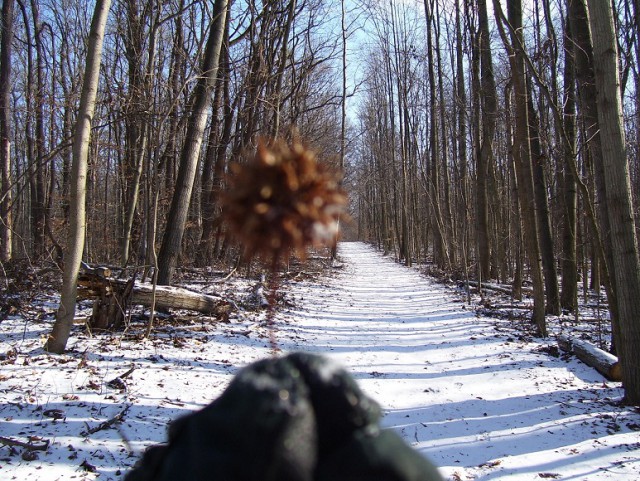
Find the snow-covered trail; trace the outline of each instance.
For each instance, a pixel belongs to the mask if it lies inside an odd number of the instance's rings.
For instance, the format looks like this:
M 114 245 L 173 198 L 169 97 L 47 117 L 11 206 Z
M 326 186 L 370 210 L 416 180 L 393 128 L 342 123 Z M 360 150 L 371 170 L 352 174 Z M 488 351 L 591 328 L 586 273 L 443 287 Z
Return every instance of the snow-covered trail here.
M 571 480 L 640 480 L 640 412 L 614 405 L 622 393 L 618 384 L 605 382 L 596 372 L 578 362 L 552 358 L 540 349 L 549 345 L 523 338 L 504 321 L 479 317 L 459 297 L 458 293 L 388 259 L 362 243 L 343 243 L 339 250 L 345 266 L 317 279 L 287 283 L 281 287 L 295 307 L 277 314 L 273 331 L 283 352 L 302 350 L 323 353 L 343 364 L 384 408 L 384 424 L 399 431 L 407 441 L 434 461 L 448 480 L 533 480 L 541 478 Z M 271 354 L 268 328 L 263 321 L 265 312 L 237 311 L 227 324 L 204 316 L 164 322 L 150 339 L 108 333 L 91 336 L 78 325 L 65 355 L 53 356 L 42 351 L 42 343 L 50 331 L 57 297 L 39 299 L 26 313 L 0 321 L 0 437 L 0 480 L 81 481 L 119 481 L 147 445 L 165 441 L 167 424 L 180 415 L 203 406 L 218 397 L 241 367 Z M 43 450 L 29 451 L 6 444 L 7 439 L 44 446 Z M 254 290 L 246 280 L 236 279 L 235 294 Z M 145 328 L 137 323 L 132 330 Z
M 606 400 L 620 396 L 619 386 L 606 384 L 600 375 L 576 361 L 566 361 L 551 357 L 540 350 L 544 344 L 516 338 L 517 332 L 496 329 L 496 320 L 476 317 L 473 311 L 467 310 L 453 289 L 438 284 L 384 257 L 363 243 L 342 243 L 339 249 L 345 268 L 321 283 L 293 286 L 296 308 L 281 315 L 277 327 L 279 347 L 287 351 L 301 349 L 325 353 L 346 366 L 368 393 L 380 402 L 386 413 L 384 424 L 400 431 L 406 439 L 437 464 L 444 475 L 454 480 L 465 479 L 640 479 L 638 447 L 637 414 L 613 406 Z

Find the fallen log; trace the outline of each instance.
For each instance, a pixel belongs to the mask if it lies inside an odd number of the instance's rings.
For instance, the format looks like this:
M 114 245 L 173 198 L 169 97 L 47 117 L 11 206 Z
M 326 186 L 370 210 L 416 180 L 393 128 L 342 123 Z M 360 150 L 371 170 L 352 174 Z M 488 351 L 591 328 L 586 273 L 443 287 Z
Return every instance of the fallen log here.
M 135 282 L 135 276 L 127 281 L 103 276 L 95 272 L 85 272 L 78 278 L 79 298 L 94 299 L 93 312 L 88 323 L 91 328 L 98 329 L 118 329 L 123 325 L 125 313 L 131 305 L 151 306 L 155 295 L 155 309 L 184 309 L 209 314 L 222 315 L 228 308 L 228 303 L 218 297 L 172 286 L 157 286 L 154 293 L 152 284 Z
M 584 340 L 571 338 L 560 334 L 557 338 L 558 345 L 560 349 L 566 352 L 573 353 L 576 357 L 589 366 L 594 368 L 601 374 L 611 381 L 622 381 L 621 367 L 617 357 Z
M 162 309 L 167 308 L 191 310 L 207 314 L 216 313 L 222 300 L 218 297 L 192 291 L 187 289 L 170 286 L 156 286 L 155 295 L 156 308 Z M 137 304 L 149 307 L 151 305 L 153 297 L 153 284 L 143 283 L 133 285 L 131 304 Z
M 497 292 L 511 296 L 513 295 L 513 289 L 510 287 L 506 287 L 499 285 L 485 283 L 481 283 L 479 288 L 479 284 L 477 281 L 473 281 L 469 281 L 461 282 L 461 284 L 468 283 L 468 285 L 477 289 L 489 290 Z M 522 287 L 522 292 L 528 294 L 532 292 L 531 288 Z

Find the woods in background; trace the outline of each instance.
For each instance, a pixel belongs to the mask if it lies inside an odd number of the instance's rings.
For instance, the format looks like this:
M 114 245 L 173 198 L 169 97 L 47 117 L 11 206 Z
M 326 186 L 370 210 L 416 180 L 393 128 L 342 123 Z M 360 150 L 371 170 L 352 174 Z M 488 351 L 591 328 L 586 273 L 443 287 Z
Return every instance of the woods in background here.
M 210 73 L 202 62 L 215 14 L 213 2 L 114 0 L 106 29 L 97 104 L 93 122 L 87 196 L 87 238 L 85 261 L 125 265 L 151 263 L 151 246 L 162 241 L 166 217 L 175 191 L 185 187 L 178 183 L 185 142 L 193 132 L 190 117 L 194 109 L 201 76 Z M 201 95 L 205 118 L 202 148 L 197 150 L 193 193 L 186 223 L 183 254 L 185 262 L 196 258 L 202 266 L 225 254 L 224 229 L 219 224 L 218 196 L 229 164 L 254 147 L 256 135 L 272 137 L 289 134 L 292 126 L 330 162 L 339 155 L 341 82 L 336 82 L 330 61 L 340 56 L 339 30 L 333 39 L 322 25 L 330 21 L 329 4 L 293 0 L 264 4 L 235 2 L 222 22 L 222 45 L 218 69 L 209 82 L 210 90 Z M 68 218 L 72 144 L 86 56 L 93 1 L 54 0 L 34 2 L 17 1 L 13 14 L 8 8 L 11 2 L 4 2 L 3 45 L 12 65 L 11 78 L 1 82 L 8 99 L 2 126 L 12 150 L 2 165 L 7 167 L 7 180 L 2 182 L 3 215 L 2 232 L 12 234 L 12 242 L 3 242 L 3 261 L 15 256 L 59 261 Z M 156 206 L 158 223 L 156 230 L 153 223 Z
M 615 2 L 615 11 L 608 2 L 582 0 L 525 2 L 519 0 L 463 2 L 425 0 L 422 11 L 404 1 L 372 6 L 370 61 L 358 118 L 362 135 L 356 140 L 358 167 L 356 174 L 358 233 L 407 264 L 426 260 L 459 279 L 494 280 L 512 284 L 513 298 L 521 298 L 523 281 L 531 281 L 534 302 L 532 318 L 540 335 L 547 335 L 545 315 L 577 310 L 579 280 L 584 292 L 605 286 L 613 327 L 614 346 L 627 363 L 627 383 L 640 383 L 640 361 L 633 353 L 640 345 L 637 230 L 640 184 L 638 149 L 639 117 L 638 2 Z M 638 388 L 631 397 L 640 398 Z

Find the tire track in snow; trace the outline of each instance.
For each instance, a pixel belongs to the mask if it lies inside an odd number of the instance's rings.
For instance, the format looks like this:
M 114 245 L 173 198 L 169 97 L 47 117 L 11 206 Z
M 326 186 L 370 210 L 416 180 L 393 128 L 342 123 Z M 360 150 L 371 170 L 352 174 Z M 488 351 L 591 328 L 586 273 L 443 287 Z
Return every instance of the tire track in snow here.
M 397 430 L 439 466 L 444 474 L 452 479 L 499 479 L 516 475 L 518 479 L 540 479 L 539 474 L 573 475 L 575 479 L 636 479 L 640 469 L 637 457 L 631 456 L 629 464 L 621 461 L 633 434 L 609 435 L 606 419 L 615 408 L 601 400 L 609 396 L 619 396 L 619 390 L 603 384 L 600 376 L 577 362 L 567 362 L 539 353 L 539 343 L 517 340 L 495 330 L 495 320 L 478 317 L 457 298 L 454 291 L 394 262 L 362 243 L 341 243 L 339 253 L 345 265 L 335 276 L 323 279 L 318 283 L 292 285 L 292 291 L 297 307 L 280 316 L 277 328 L 280 347 L 285 351 L 302 350 L 324 353 L 341 363 L 356 377 L 363 389 L 380 402 L 386 412 L 384 424 Z M 625 478 L 627 470 L 634 475 Z

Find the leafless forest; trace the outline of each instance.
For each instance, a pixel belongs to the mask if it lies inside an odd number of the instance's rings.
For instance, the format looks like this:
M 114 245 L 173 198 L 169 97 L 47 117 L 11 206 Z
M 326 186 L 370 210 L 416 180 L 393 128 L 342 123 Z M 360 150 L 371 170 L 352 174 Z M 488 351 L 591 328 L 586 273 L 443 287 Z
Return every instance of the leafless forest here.
M 3 0 L 0 68 L 0 126 L 2 178 L 0 196 L 0 254 L 6 291 L 22 265 L 65 272 L 58 321 L 73 314 L 80 261 L 93 266 L 126 266 L 155 271 L 158 284 L 171 284 L 177 267 L 234 266 L 242 249 L 223 218 L 222 201 L 232 166 L 253 155 L 259 138 L 300 141 L 315 151 L 319 160 L 344 173 L 342 185 L 349 195 L 349 219 L 340 223 L 343 238 L 367 240 L 407 265 L 428 262 L 434 272 L 473 283 L 492 281 L 510 285 L 516 300 L 530 287 L 533 298 L 532 319 L 539 335 L 546 336 L 545 315 L 571 312 L 594 291 L 606 294 L 613 327 L 613 346 L 620 359 L 628 400 L 640 404 L 640 269 L 637 222 L 640 207 L 640 1 L 571 0 L 446 0 L 276 0 L 267 2 L 214 0 Z M 51 352 L 65 348 L 52 342 Z

